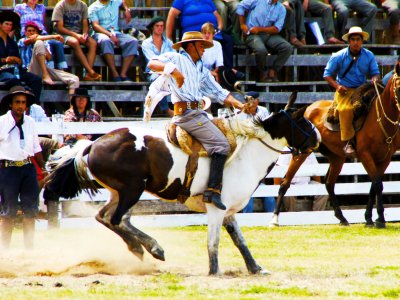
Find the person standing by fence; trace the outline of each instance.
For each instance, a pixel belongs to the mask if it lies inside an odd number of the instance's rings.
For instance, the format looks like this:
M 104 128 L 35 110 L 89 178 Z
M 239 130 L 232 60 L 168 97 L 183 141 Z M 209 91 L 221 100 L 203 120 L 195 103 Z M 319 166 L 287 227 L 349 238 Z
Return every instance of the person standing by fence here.
M 0 207 L 1 225 L 1 242 L 4 249 L 9 249 L 14 223 L 19 206 L 23 213 L 23 232 L 25 248 L 29 249 L 33 248 L 34 240 L 35 222 L 35 218 L 38 211 L 38 202 L 39 186 L 37 177 L 36 169 L 30 158 L 34 156 L 39 166 L 44 169 L 44 164 L 39 143 L 39 138 L 36 131 L 35 122 L 31 117 L 24 115 L 27 106 L 32 105 L 35 101 L 35 96 L 20 86 L 16 86 L 11 88 L 8 94 L 1 99 L 1 106 L 7 106 L 9 110 L 6 114 L 0 117 L 0 187 L 1 203 Z

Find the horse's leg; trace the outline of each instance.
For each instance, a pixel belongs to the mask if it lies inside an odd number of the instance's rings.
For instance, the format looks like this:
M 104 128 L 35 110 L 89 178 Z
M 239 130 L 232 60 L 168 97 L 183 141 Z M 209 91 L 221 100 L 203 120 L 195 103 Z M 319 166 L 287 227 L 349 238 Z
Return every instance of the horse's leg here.
M 263 268 L 257 264 L 252 255 L 247 245 L 239 226 L 238 225 L 234 216 L 234 215 L 224 218 L 223 224 L 225 228 L 229 234 L 236 247 L 238 248 L 242 255 L 246 264 L 247 270 L 248 268 L 249 273 L 256 274 L 256 273 L 263 274 L 271 274 L 267 271 L 263 270 Z
M 130 252 L 131 252 L 141 260 L 143 259 L 143 255 L 144 251 L 140 243 L 136 238 L 117 227 L 111 225 L 110 221 L 111 217 L 114 213 L 118 203 L 118 196 L 116 192 L 111 192 L 111 198 L 110 202 L 105 205 L 99 212 L 96 216 L 96 220 L 117 234 L 124 240 L 127 245 Z M 128 211 L 129 216 L 130 218 L 130 214 Z
M 368 200 L 365 213 L 366 226 L 368 227 L 372 227 L 374 226 L 374 222 L 372 220 L 372 213 L 374 202 L 376 198 L 376 194 L 374 186 L 374 184 L 371 184 Z
M 272 219 L 271 220 L 269 226 L 274 227 L 279 226 L 279 213 L 280 213 L 283 201 L 283 198 L 290 186 L 292 180 L 300 167 L 309 155 L 309 153 L 302 153 L 297 156 L 292 158 L 289 164 L 289 166 L 284 178 L 280 186 L 277 199 L 276 201 Z
M 163 261 L 165 260 L 164 251 L 157 242 L 156 240 L 138 229 L 131 224 L 129 218 L 122 219 L 130 209 L 139 199 L 144 189 L 144 186 L 142 190 L 139 185 L 134 185 L 140 188 L 135 188 L 137 189 L 130 188 L 132 185 L 128 185 L 124 190 L 119 190 L 119 199 L 117 207 L 114 214 L 111 218 L 110 223 L 121 230 L 131 235 L 140 242 L 143 247 L 155 258 Z
M 346 218 L 344 217 L 339 205 L 339 203 L 334 190 L 335 185 L 345 160 L 345 158 L 338 157 L 334 158 L 335 157 L 329 157 L 329 161 L 330 163 L 328 171 L 326 177 L 326 181 L 325 183 L 326 189 L 329 195 L 329 200 L 334 210 L 335 217 L 339 219 L 341 225 L 348 226 L 349 224 Z
M 366 226 L 371 226 L 374 224 L 372 220 L 372 210 L 375 198 L 376 202 L 378 217 L 375 223 L 376 228 L 385 228 L 386 224 L 384 214 L 384 210 L 382 198 L 383 187 L 382 178 L 385 171 L 390 162 L 390 158 L 384 161 L 377 165 L 374 160 L 369 153 L 365 153 L 363 152 L 359 158 L 362 162 L 364 167 L 369 175 L 372 182 L 367 206 L 365 214 L 366 222 Z
M 216 275 L 220 273 L 219 269 L 218 258 L 218 251 L 221 229 L 225 213 L 225 211 L 220 210 L 207 204 L 208 226 L 208 243 L 209 265 L 209 275 Z

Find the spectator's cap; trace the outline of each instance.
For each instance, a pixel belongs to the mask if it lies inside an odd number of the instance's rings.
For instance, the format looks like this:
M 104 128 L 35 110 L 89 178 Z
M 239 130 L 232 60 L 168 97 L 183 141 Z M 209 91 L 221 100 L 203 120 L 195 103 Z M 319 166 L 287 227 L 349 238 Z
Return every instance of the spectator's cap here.
M 172 48 L 176 50 L 179 50 L 181 46 L 185 43 L 193 42 L 202 42 L 205 49 L 210 48 L 213 46 L 213 43 L 204 39 L 201 33 L 202 32 L 192 31 L 190 32 L 186 32 L 184 33 L 181 41 L 174 44 L 173 44 Z
M 20 27 L 20 19 L 19 15 L 12 11 L 8 10 L 4 10 L 0 12 L 0 23 L 2 23 L 6 21 L 11 21 L 13 24 L 13 30 Z
M 88 100 L 87 107 L 89 107 L 90 101 L 90 96 L 88 90 L 85 88 L 77 88 L 75 91 L 75 93 L 71 95 L 71 101 L 70 99 L 71 105 L 75 105 L 75 101 L 76 97 L 86 97 Z
M 151 31 L 153 30 L 153 26 L 157 23 L 163 21 L 165 24 L 165 19 L 162 17 L 160 16 L 156 16 L 152 18 L 150 22 L 146 27 L 147 29 Z
M 245 96 L 245 100 L 248 101 L 248 98 L 258 99 L 259 97 L 259 93 L 254 91 L 251 91 L 247 92 Z
M 203 110 L 207 110 L 211 105 L 211 99 L 209 97 L 205 96 L 203 96 L 201 100 L 202 102 L 203 107 L 202 108 Z
M 25 26 L 25 32 L 28 26 L 29 27 L 33 27 L 38 31 L 39 35 L 42 31 L 37 23 L 33 21 L 28 21 Z
M 350 28 L 348 33 L 342 36 L 342 38 L 344 41 L 348 41 L 348 39 L 351 35 L 356 34 L 360 35 L 362 36 L 364 41 L 367 41 L 369 38 L 369 34 L 361 29 L 361 27 L 355 26 L 354 26 Z
M 8 109 L 10 104 L 11 104 L 13 96 L 15 95 L 19 95 L 21 94 L 26 95 L 27 99 L 27 106 L 30 106 L 36 102 L 36 99 L 33 93 L 26 89 L 22 86 L 15 86 L 10 89 L 8 94 L 2 98 L 1 102 L 1 106 Z

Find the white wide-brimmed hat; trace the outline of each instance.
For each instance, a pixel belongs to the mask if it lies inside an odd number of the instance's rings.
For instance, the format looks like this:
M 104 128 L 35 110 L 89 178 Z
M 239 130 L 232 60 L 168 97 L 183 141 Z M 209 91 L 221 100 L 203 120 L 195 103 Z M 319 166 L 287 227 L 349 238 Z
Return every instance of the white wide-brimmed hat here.
M 205 50 L 206 49 L 209 48 L 213 46 L 213 43 L 204 39 L 201 33 L 202 32 L 192 31 L 190 32 L 186 32 L 184 33 L 181 41 L 176 43 L 172 45 L 172 48 L 176 50 L 179 50 L 181 46 L 185 43 L 194 42 L 202 42 Z
M 369 33 L 366 32 L 361 29 L 361 27 L 355 26 L 354 26 L 350 28 L 348 33 L 342 36 L 342 38 L 344 41 L 348 41 L 349 36 L 353 34 L 357 34 L 362 36 L 364 41 L 367 41 L 369 38 Z

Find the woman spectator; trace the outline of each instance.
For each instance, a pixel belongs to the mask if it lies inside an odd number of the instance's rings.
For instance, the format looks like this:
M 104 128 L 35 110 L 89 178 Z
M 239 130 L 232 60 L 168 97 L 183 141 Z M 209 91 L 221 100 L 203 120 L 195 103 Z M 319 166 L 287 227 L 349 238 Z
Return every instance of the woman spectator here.
M 219 32 L 213 38 L 221 42 L 223 53 L 224 66 L 229 69 L 233 69 L 233 38 L 222 31 L 224 25 L 221 17 L 217 10 L 215 5 L 212 0 L 204 0 L 200 1 L 196 0 L 174 0 L 174 1 L 168 14 L 166 25 L 166 37 L 174 42 L 173 35 L 176 19 L 180 15 L 180 23 L 182 31 L 182 34 L 189 31 L 195 31 L 200 32 L 203 24 L 210 21 Z
M 48 33 L 45 26 L 46 14 L 46 7 L 42 4 L 37 4 L 42 0 L 23 0 L 24 3 L 15 5 L 14 11 L 20 16 L 21 24 L 21 35 L 24 36 L 25 34 L 25 27 L 28 22 L 31 21 L 35 22 L 39 27 L 43 35 L 49 34 Z M 62 37 L 62 41 L 54 40 L 50 40 L 49 43 L 52 55 L 55 63 L 54 68 L 62 70 L 68 68 L 66 61 L 64 51 L 64 46 L 63 44 L 64 40 Z
M 91 103 L 89 94 L 87 89 L 83 88 L 78 88 L 71 98 L 71 106 L 65 113 L 64 122 L 101 122 L 102 119 L 98 112 L 91 108 Z M 66 144 L 72 144 L 78 140 L 83 139 L 94 140 L 98 136 L 87 134 L 78 134 L 74 135 L 66 135 L 64 139 Z
M 218 75 L 226 69 L 223 62 L 223 53 L 221 44 L 218 41 L 214 40 L 215 33 L 215 29 L 213 24 L 209 22 L 202 25 L 201 32 L 204 39 L 213 43 L 213 47 L 205 49 L 204 53 L 202 57 L 203 64 L 206 68 L 210 70 L 212 74 L 221 85 L 220 79 L 219 81 Z M 240 80 L 244 78 L 244 73 L 240 72 L 235 69 L 231 69 L 234 75 L 236 80 Z M 220 68 L 225 69 L 223 70 L 219 70 Z

